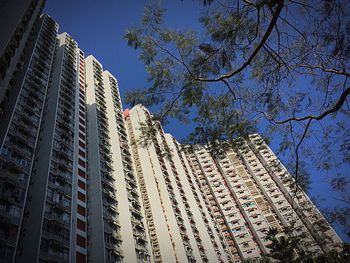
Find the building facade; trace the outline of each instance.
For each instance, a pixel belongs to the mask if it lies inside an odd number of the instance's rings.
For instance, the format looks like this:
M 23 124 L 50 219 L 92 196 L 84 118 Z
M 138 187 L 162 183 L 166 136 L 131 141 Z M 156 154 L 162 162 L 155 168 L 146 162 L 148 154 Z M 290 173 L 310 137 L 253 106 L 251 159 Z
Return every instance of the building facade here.
M 44 113 L 45 103 L 48 92 L 49 81 L 55 49 L 58 26 L 52 19 L 45 15 L 33 19 L 35 24 L 30 31 L 30 37 L 24 45 L 26 46 L 17 62 L 17 71 L 11 70 L 12 65 L 8 68 L 7 73 L 1 82 L 2 90 L 6 90 L 2 102 L 3 108 L 0 118 L 1 147 L 0 162 L 0 175 L 1 215 L 0 234 L 3 241 L 1 247 L 1 257 L 7 262 L 11 262 L 17 253 L 21 254 L 20 241 L 28 230 L 23 225 L 28 215 L 25 209 L 29 204 L 31 197 L 29 193 L 33 175 L 36 171 L 34 167 L 36 151 L 40 143 L 38 139 Z M 13 57 L 12 62 L 17 60 Z
M 301 246 L 316 254 L 340 247 L 341 241 L 303 191 L 294 192 L 295 184 L 289 173 L 258 135 L 224 144 L 223 150 L 214 153 L 209 145 L 181 145 L 169 134 L 165 134 L 161 126 L 144 107 L 139 105 L 123 112 L 117 79 L 93 56 L 86 57 L 76 41 L 67 33 L 58 34 L 58 24 L 47 15 L 41 15 L 44 1 L 5 0 L 3 6 L 9 12 L 0 17 L 0 22 L 9 21 L 8 26 L 1 22 L 0 57 L 0 262 L 132 262 L 240 262 L 246 259 L 258 259 L 269 252 L 266 231 L 271 228 L 281 229 L 292 226 L 295 235 L 306 234 Z
M 134 174 L 128 138 L 124 121 L 119 91 L 117 81 L 113 75 L 107 71 L 103 71 L 102 65 L 92 56 L 85 58 L 87 97 L 86 95 L 88 123 L 87 131 L 88 135 L 88 167 L 89 173 L 88 177 L 89 199 L 88 211 L 89 223 L 88 232 L 91 240 L 88 248 L 92 262 L 138 262 L 148 261 L 148 252 L 142 213 L 137 188 L 136 178 Z
M 179 147 L 170 135 L 165 135 L 159 124 L 153 122 L 150 114 L 143 106 L 137 106 L 129 111 L 124 112 L 130 137 L 135 168 L 137 175 L 145 213 L 147 230 L 153 257 L 152 262 L 228 262 L 230 256 L 225 249 L 224 240 L 216 227 L 208 218 L 209 213 L 200 194 L 196 190 L 193 184 L 194 178 L 185 162 L 185 158 L 176 147 Z
M 144 202 L 144 210 L 148 221 L 151 247 L 167 263 L 179 259 L 183 262 L 194 260 L 198 262 L 238 262 L 249 259 L 258 259 L 269 253 L 270 241 L 265 238 L 269 229 L 275 229 L 279 231 L 278 237 L 284 235 L 283 228 L 292 227 L 294 236 L 304 236 L 300 244 L 306 251 L 316 255 L 341 247 L 341 240 L 303 191 L 299 188 L 295 193 L 295 181 L 259 135 L 255 134 L 245 139 L 238 139 L 230 143 L 224 143 L 220 149 L 207 145 L 180 145 L 170 134 L 165 134 L 159 124 L 143 106 L 138 105 L 125 113 L 130 135 L 134 161 Z M 199 226 L 205 226 L 207 230 L 198 231 Z M 192 217 L 196 210 L 198 216 Z M 152 209 L 157 216 L 152 215 Z

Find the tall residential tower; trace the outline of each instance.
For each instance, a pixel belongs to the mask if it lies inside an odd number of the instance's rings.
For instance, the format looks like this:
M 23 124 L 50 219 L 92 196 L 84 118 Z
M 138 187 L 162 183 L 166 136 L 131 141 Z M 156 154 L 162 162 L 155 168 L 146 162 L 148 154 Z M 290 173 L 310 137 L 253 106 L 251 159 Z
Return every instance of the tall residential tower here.
M 32 196 L 28 194 L 33 181 L 32 177 L 37 171 L 34 167 L 36 162 L 35 155 L 40 144 L 39 137 L 39 130 L 41 129 L 45 103 L 48 93 L 49 79 L 54 55 L 58 25 L 48 16 L 44 15 L 39 18 L 33 17 L 35 26 L 30 29 L 30 36 L 20 45 L 16 52 L 21 52 L 20 48 L 23 43 L 26 48 L 22 49 L 22 53 L 12 59 L 13 64 L 17 61 L 16 70 L 12 70 L 12 63 L 8 68 L 0 84 L 1 92 L 5 91 L 5 95 L 1 97 L 0 126 L 0 195 L 1 199 L 0 212 L 0 236 L 3 241 L 1 247 L 1 253 L 6 262 L 11 262 L 16 255 L 21 255 L 22 250 L 19 244 L 21 238 L 25 236 L 29 230 L 23 224 L 28 215 L 24 208 L 28 206 Z
M 122 108 L 117 81 L 113 75 L 107 71 L 103 71 L 102 66 L 92 55 L 85 59 L 86 66 L 87 110 L 88 124 L 87 128 L 88 140 L 88 168 L 89 172 L 88 187 L 89 204 L 88 209 L 89 224 L 88 231 L 90 239 L 89 249 L 92 262 L 122 262 L 136 262 L 148 260 L 147 241 L 145 237 L 145 231 L 136 180 L 134 173 L 126 128 L 124 122 Z
M 270 241 L 265 238 L 268 230 L 273 228 L 279 230 L 278 237 L 282 236 L 284 227 L 292 227 L 294 236 L 304 235 L 300 245 L 308 252 L 316 255 L 341 247 L 341 240 L 307 196 L 300 188 L 295 195 L 295 183 L 293 178 L 264 142 L 259 135 L 255 134 L 247 138 L 223 143 L 221 149 L 214 148 L 209 145 L 180 145 L 170 134 L 165 134 L 158 122 L 154 120 L 146 108 L 139 105 L 125 111 L 139 184 L 143 199 L 146 216 L 152 249 L 157 251 L 160 258 L 165 262 L 186 261 L 208 262 L 225 261 L 240 262 L 247 259 L 258 259 L 269 252 Z M 200 226 L 205 226 L 207 231 L 198 231 Z

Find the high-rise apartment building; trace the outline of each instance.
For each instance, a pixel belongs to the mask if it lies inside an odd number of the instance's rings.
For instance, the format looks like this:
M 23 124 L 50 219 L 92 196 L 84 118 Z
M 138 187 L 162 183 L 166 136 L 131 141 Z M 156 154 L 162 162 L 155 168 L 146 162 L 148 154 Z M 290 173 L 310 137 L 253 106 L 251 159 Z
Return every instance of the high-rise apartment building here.
M 125 113 L 129 133 L 135 168 L 137 175 L 145 213 L 148 236 L 154 259 L 154 262 L 228 262 L 228 255 L 225 250 L 223 240 L 214 223 L 209 218 L 209 213 L 202 197 L 193 183 L 195 179 L 183 155 L 176 147 L 179 147 L 170 135 L 165 135 L 158 123 L 152 122 L 150 113 L 143 106 L 137 106 Z
M 85 199 L 80 196 L 85 196 L 84 189 L 77 188 L 77 170 L 81 163 L 76 145 L 78 138 L 78 124 L 77 119 L 79 107 L 78 63 L 80 52 L 76 43 L 67 33 L 57 35 L 56 48 L 50 78 L 50 82 L 47 93 L 43 116 L 41 122 L 41 127 L 38 138 L 39 143 L 35 153 L 33 166 L 25 211 L 26 216 L 23 220 L 16 260 L 18 262 L 29 262 L 46 261 L 53 259 L 60 261 L 67 261 L 76 256 L 75 246 L 70 250 L 71 240 L 86 239 L 86 232 L 73 235 L 76 231 L 75 226 L 77 221 L 76 212 L 77 202 L 85 204 Z M 86 248 L 85 244 L 78 243 L 77 248 Z
M 89 201 L 88 210 L 89 224 L 88 231 L 90 243 L 88 248 L 92 262 L 141 262 L 149 259 L 142 213 L 136 179 L 133 168 L 127 133 L 124 121 L 119 91 L 117 81 L 113 75 L 107 71 L 103 71 L 102 65 L 92 56 L 88 56 L 85 60 L 86 65 L 87 111 L 88 123 L 87 127 L 88 141 L 88 197 Z
M 267 229 L 293 226 L 295 235 L 306 234 L 301 246 L 316 254 L 338 247 L 341 241 L 306 195 L 300 190 L 294 195 L 294 181 L 288 172 L 258 135 L 225 144 L 224 150 L 214 153 L 209 145 L 181 145 L 170 135 L 165 133 L 160 125 L 145 108 L 139 105 L 123 112 L 117 80 L 110 72 L 103 70 L 102 64 L 92 56 L 86 57 L 76 41 L 66 33 L 58 34 L 58 24 L 47 15 L 40 15 L 44 1 L 6 0 L 0 4 L 0 198 L 0 262 L 127 262 L 240 262 L 245 259 L 256 259 L 269 252 L 265 236 Z
M 2 99 L 3 108 L 0 114 L 0 141 L 1 145 L 0 162 L 0 191 L 1 199 L 0 212 L 0 235 L 3 240 L 0 257 L 5 259 L 5 262 L 11 262 L 14 258 L 16 251 L 20 254 L 19 241 L 26 233 L 27 229 L 23 228 L 23 223 L 28 215 L 24 209 L 31 197 L 28 193 L 32 175 L 35 171 L 33 167 L 35 162 L 35 153 L 38 146 L 38 134 L 41 127 L 44 109 L 44 103 L 47 97 L 50 75 L 54 53 L 58 26 L 52 19 L 44 15 L 40 18 L 31 17 L 34 21 L 28 22 L 35 24 L 30 31 L 30 36 L 22 43 L 25 47 L 20 55 L 16 53 L 21 51 L 19 47 L 1 82 L 1 91 L 5 91 L 5 95 Z M 16 69 L 12 70 L 13 65 Z M 17 65 L 11 64 L 17 62 Z
M 206 262 L 210 256 L 209 262 L 224 261 L 240 262 L 246 259 L 257 259 L 269 253 L 268 241 L 265 237 L 268 230 L 274 228 L 280 231 L 280 237 L 285 227 L 293 227 L 293 235 L 304 235 L 299 246 L 316 255 L 340 247 L 341 241 L 337 235 L 304 192 L 299 188 L 295 195 L 295 183 L 292 177 L 258 134 L 254 134 L 245 139 L 238 139 L 230 143 L 226 141 L 220 151 L 208 145 L 180 145 L 172 136 L 164 133 L 159 123 L 153 120 L 147 109 L 139 105 L 125 112 L 141 193 L 145 195 L 144 204 L 146 219 L 150 220 L 148 232 L 153 234 L 150 238 L 152 248 L 159 252 L 159 258 L 165 257 L 164 261 L 171 262 L 180 258 L 180 262 L 193 259 L 199 262 Z M 204 222 L 207 227 L 206 231 L 197 231 Z M 152 210 L 157 211 L 155 216 L 151 214 Z M 182 252 L 183 247 L 187 253 Z M 157 241 L 162 237 L 161 242 Z

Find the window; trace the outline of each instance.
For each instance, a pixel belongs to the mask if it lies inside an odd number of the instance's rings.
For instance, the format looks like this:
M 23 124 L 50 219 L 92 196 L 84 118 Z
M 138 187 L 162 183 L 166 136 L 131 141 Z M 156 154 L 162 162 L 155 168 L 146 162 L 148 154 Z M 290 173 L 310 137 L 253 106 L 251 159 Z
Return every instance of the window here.
M 85 208 L 83 206 L 79 205 L 78 206 L 78 213 L 83 216 L 85 216 Z
M 79 141 L 79 146 L 82 146 L 80 147 L 85 148 L 85 144 L 81 141 Z
M 84 178 L 86 177 L 86 175 L 84 171 L 79 168 L 78 169 L 78 175 Z
M 19 218 L 21 214 L 21 209 L 20 209 L 16 206 L 11 206 L 9 212 L 11 215 L 17 218 Z
M 80 156 L 85 158 L 86 154 L 85 156 L 85 152 L 79 149 L 79 154 Z
M 64 212 L 62 215 L 62 220 L 67 223 L 71 222 L 70 221 L 70 215 L 68 213 Z
M 77 245 L 78 245 L 83 248 L 86 248 L 86 239 L 83 237 L 79 235 L 77 235 Z
M 9 148 L 4 146 L 2 150 L 1 154 L 5 156 L 9 156 L 10 155 L 10 151 Z
M 85 140 L 85 136 L 81 133 L 79 131 L 79 138 L 83 140 Z
M 85 132 L 85 128 L 81 125 L 79 125 L 79 130 L 83 132 Z
M 85 162 L 82 160 L 80 158 L 78 162 L 79 164 L 80 165 L 85 168 Z
M 86 223 L 83 221 L 79 219 L 77 219 L 77 225 L 78 229 L 79 229 L 85 232 L 86 230 L 85 231 L 86 227 Z
M 76 263 L 86 263 L 86 255 L 83 254 L 79 252 L 77 252 L 76 255 Z
M 78 193 L 78 199 L 81 201 L 85 202 L 85 195 L 83 193 L 79 192 Z
M 83 181 L 79 180 L 78 181 L 78 185 L 81 189 L 85 190 L 86 189 L 86 185 Z

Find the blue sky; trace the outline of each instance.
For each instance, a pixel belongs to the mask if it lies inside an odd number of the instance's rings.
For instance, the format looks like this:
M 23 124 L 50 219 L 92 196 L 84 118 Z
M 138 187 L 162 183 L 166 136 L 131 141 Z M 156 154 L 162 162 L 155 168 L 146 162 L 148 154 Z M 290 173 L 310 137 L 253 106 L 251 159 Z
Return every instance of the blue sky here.
M 77 41 L 80 48 L 84 51 L 86 56 L 92 54 L 102 63 L 104 69 L 109 70 L 118 80 L 122 99 L 125 92 L 130 89 L 144 87 L 147 85 L 147 75 L 144 69 L 143 63 L 139 61 L 137 52 L 128 46 L 123 37 L 128 27 L 137 25 L 140 21 L 144 6 L 148 1 L 139 0 L 117 1 L 113 0 L 99 1 L 85 0 L 87 1 L 77 1 L 59 0 L 61 1 L 48 0 L 45 7 L 44 12 L 50 15 L 59 25 L 59 32 L 66 32 L 70 35 Z M 197 19 L 199 12 L 197 1 L 186 1 L 175 0 L 166 2 L 166 6 L 169 11 L 167 14 L 167 23 L 175 28 L 184 28 L 189 27 L 193 29 L 197 27 Z M 332 196 L 327 180 L 327 175 L 321 175 L 315 169 L 311 169 L 312 179 L 310 197 L 325 198 L 322 202 L 322 206 L 331 206 L 335 200 L 335 196 Z M 177 123 L 171 123 L 164 129 L 168 132 L 174 135 L 178 140 L 184 138 L 191 130 L 191 125 L 182 126 Z M 346 236 L 337 229 L 338 234 L 346 241 L 350 241 Z M 277 145 L 273 144 L 271 147 L 276 151 Z

